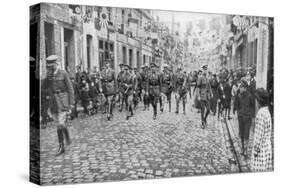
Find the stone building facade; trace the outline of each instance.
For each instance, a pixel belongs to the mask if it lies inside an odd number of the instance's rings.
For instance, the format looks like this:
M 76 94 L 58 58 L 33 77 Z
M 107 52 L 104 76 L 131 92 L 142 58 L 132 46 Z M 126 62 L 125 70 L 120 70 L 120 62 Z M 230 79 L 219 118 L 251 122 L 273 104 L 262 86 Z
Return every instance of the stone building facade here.
M 40 68 L 40 78 L 44 78 L 46 73 L 45 64 L 46 57 L 52 54 L 58 55 L 61 68 L 73 73 L 75 73 L 78 66 L 85 71 L 90 71 L 96 66 L 100 71 L 104 64 L 104 60 L 109 59 L 112 63 L 112 68 L 118 72 L 120 63 L 131 65 L 129 66 L 140 68 L 142 64 L 150 64 L 153 60 L 154 48 L 152 42 L 153 38 L 151 35 L 150 28 L 154 21 L 149 10 L 134 9 L 75 5 L 41 3 L 30 7 L 30 56 L 35 57 Z

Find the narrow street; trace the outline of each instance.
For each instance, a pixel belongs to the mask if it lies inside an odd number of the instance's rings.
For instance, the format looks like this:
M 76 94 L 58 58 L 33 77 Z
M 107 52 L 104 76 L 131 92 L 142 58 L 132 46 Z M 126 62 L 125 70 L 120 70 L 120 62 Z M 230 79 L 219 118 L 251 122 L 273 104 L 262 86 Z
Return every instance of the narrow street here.
M 189 98 L 187 114 L 183 115 L 181 110 L 179 115 L 174 114 L 175 108 L 175 103 L 173 100 L 172 112 L 168 112 L 166 105 L 163 113 L 160 113 L 156 120 L 152 120 L 152 108 L 148 111 L 143 111 L 142 103 L 140 104 L 133 117 L 127 121 L 125 119 L 125 112 L 118 112 L 115 108 L 113 121 L 107 121 L 105 115 L 99 114 L 88 117 L 81 117 L 75 120 L 70 123 L 70 128 L 72 140 L 72 144 L 68 146 L 65 154 L 55 157 L 55 153 L 58 147 L 57 142 L 56 129 L 52 123 L 48 124 L 46 128 L 41 130 L 41 171 L 43 184 L 53 184 L 70 183 L 126 180 L 184 176 L 218 174 L 232 173 L 239 172 L 238 166 L 229 162 L 230 159 L 235 159 L 226 130 L 226 126 L 223 120 L 217 120 L 217 118 L 210 114 L 208 126 L 205 130 L 200 127 L 200 113 L 197 113 L 195 109 L 191 109 L 192 102 Z M 246 162 L 241 157 L 240 162 L 243 166 L 243 171 L 248 171 Z

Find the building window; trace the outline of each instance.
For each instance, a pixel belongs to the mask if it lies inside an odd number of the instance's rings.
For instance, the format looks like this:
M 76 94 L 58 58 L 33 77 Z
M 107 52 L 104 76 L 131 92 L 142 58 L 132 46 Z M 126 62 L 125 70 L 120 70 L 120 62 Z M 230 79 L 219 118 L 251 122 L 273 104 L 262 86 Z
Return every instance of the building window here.
M 147 64 L 146 63 L 146 57 L 147 56 L 143 55 L 143 65 Z
M 136 56 L 137 63 L 137 67 L 139 70 L 140 66 L 140 53 L 141 52 L 137 51 L 137 58 Z
M 132 67 L 133 65 L 133 50 L 131 49 L 129 49 L 129 66 Z
M 126 48 L 127 47 L 123 46 L 122 51 L 123 64 L 127 64 L 127 59 L 126 56 L 127 58 Z
M 93 53 L 92 46 L 92 37 L 91 35 L 87 35 L 87 40 L 86 38 L 87 42 L 87 66 L 89 70 L 91 69 L 92 61 L 92 51 Z
M 104 61 L 107 60 L 111 60 L 109 61 L 114 62 L 114 44 L 113 42 L 101 39 L 99 41 L 99 59 L 100 71 L 101 69 L 104 65 Z M 112 68 L 114 68 L 113 62 L 111 65 Z

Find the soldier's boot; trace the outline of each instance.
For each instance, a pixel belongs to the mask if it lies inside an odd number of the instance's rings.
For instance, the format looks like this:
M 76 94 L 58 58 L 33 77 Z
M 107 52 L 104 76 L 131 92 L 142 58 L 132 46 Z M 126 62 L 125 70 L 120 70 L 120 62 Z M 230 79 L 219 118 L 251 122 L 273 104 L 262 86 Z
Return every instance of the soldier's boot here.
M 113 116 L 113 110 L 114 104 L 111 102 L 109 106 L 110 106 L 109 111 L 111 119 Z
M 185 103 L 184 101 L 183 104 L 183 114 L 186 114 Z
M 131 114 L 129 115 L 133 116 L 134 114 L 132 105 L 130 108 L 130 112 Z
M 163 104 L 161 96 L 159 100 L 160 106 L 160 110 L 162 113 L 164 109 L 163 108 Z
M 56 152 L 56 156 L 58 156 L 64 153 L 65 152 L 64 148 L 63 135 L 62 127 L 57 127 L 57 133 L 58 137 L 59 145 L 58 151 Z
M 169 112 L 171 112 L 171 101 L 169 101 Z
M 157 112 L 158 111 L 154 110 L 153 115 L 153 120 L 155 120 L 157 116 Z
M 71 144 L 71 140 L 69 134 L 68 128 L 67 127 L 63 127 L 62 131 L 63 130 L 64 137 L 65 135 L 66 144 L 69 145 Z
M 176 112 L 174 113 L 178 114 L 179 112 L 179 101 L 176 101 Z
M 206 109 L 206 113 L 204 119 L 205 123 L 205 127 L 207 127 L 207 119 L 210 112 L 210 110 L 208 109 Z
M 120 101 L 119 110 L 119 112 L 122 112 L 123 108 L 123 102 L 124 104 L 123 97 Z

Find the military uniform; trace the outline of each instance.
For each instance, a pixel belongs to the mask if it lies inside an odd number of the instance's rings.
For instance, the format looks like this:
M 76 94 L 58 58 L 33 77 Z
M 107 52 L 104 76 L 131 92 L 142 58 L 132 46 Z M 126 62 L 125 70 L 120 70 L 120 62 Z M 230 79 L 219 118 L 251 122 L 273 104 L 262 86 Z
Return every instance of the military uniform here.
M 155 121 L 157 114 L 157 103 L 159 99 L 161 93 L 161 89 L 162 85 L 161 75 L 155 71 L 151 70 L 153 71 L 149 74 L 147 82 L 147 87 L 146 92 L 148 93 L 149 99 L 152 105 L 153 109 L 153 118 Z M 156 67 L 156 65 L 154 64 L 152 64 L 152 67 Z
M 115 72 L 109 67 L 108 66 L 103 72 L 101 80 L 102 82 L 102 90 L 104 95 L 106 99 L 105 104 L 105 108 L 107 115 L 107 119 L 110 120 L 113 116 L 113 104 L 116 92 L 116 87 Z M 105 63 L 108 64 L 109 64 L 109 62 Z
M 141 84 L 140 84 L 142 91 L 144 107 L 144 110 L 149 109 L 149 95 L 148 97 L 146 90 L 147 92 L 147 88 L 148 76 L 149 75 L 148 70 L 143 70 L 141 73 Z
M 182 98 L 183 106 L 183 111 L 184 115 L 186 113 L 185 109 L 187 94 L 187 89 L 186 85 L 187 83 L 187 79 L 186 75 L 182 72 L 179 72 L 179 73 L 175 75 L 175 86 L 176 92 L 175 96 L 176 100 L 176 114 L 180 113 L 179 112 L 179 103 Z
M 198 77 L 197 86 L 199 90 L 199 99 L 201 111 L 201 115 L 202 127 L 203 129 L 206 128 L 207 124 L 207 118 L 209 114 L 210 110 L 210 100 L 212 96 L 212 93 L 209 81 L 207 77 L 206 72 L 199 78 Z M 203 68 L 204 68 L 208 65 L 204 65 Z
M 56 55 L 52 55 L 47 58 L 47 67 L 53 68 L 53 74 L 49 74 L 49 77 L 45 81 L 42 86 L 43 89 L 47 89 L 50 95 L 50 102 L 49 107 L 53 118 L 57 123 L 57 132 L 59 143 L 59 149 L 57 155 L 64 153 L 64 138 L 66 139 L 66 143 L 70 145 L 70 140 L 68 130 L 65 125 L 67 118 L 67 114 L 71 107 L 74 103 L 74 91 L 70 80 L 66 71 L 60 70 L 56 62 L 58 57 Z
M 124 99 L 125 103 L 127 107 L 126 109 L 127 111 L 126 119 L 128 120 L 133 114 L 133 96 L 135 80 L 134 76 L 128 71 L 124 71 L 124 72 L 120 78 L 120 91 Z M 128 67 L 130 66 L 126 65 L 127 68 L 130 68 Z
M 168 70 L 164 70 L 163 74 L 162 75 L 162 93 L 166 95 L 168 103 L 169 103 L 169 112 L 171 112 L 171 97 L 173 86 L 173 76 Z

